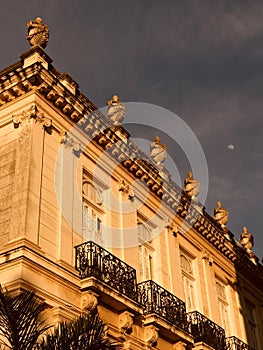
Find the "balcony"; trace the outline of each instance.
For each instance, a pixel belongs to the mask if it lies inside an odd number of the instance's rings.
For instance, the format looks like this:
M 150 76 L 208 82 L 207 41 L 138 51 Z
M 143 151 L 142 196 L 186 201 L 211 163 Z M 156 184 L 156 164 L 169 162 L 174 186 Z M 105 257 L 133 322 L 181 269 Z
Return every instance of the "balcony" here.
M 215 323 L 200 313 L 196 311 L 187 314 L 187 318 L 189 325 L 189 331 L 194 338 L 196 344 L 198 342 L 203 342 L 210 346 L 216 350 L 226 350 L 226 344 L 225 333 L 224 329 L 219 326 Z
M 144 308 L 144 315 L 155 314 L 162 317 L 171 324 L 176 326 L 184 330 L 187 328 L 185 303 L 181 300 L 157 284 L 151 280 L 149 280 L 138 284 L 137 288 L 138 292 L 138 301 Z
M 141 305 L 144 309 L 144 315 L 155 315 L 162 318 L 173 326 L 175 326 L 184 331 L 194 338 L 195 343 L 202 342 L 216 350 L 254 350 L 254 349 L 234 336 L 225 339 L 225 330 L 197 311 L 186 313 L 185 303 L 168 291 L 153 281 L 150 280 L 137 284 L 136 275 L 136 270 L 94 242 L 90 241 L 75 247 L 76 254 L 75 263 L 75 267 L 78 272 L 81 279 L 93 277 Z
M 233 336 L 226 338 L 226 350 L 254 350 L 254 349 L 239 339 Z
M 137 296 L 136 287 L 137 283 L 136 278 L 136 270 L 100 246 L 91 241 L 75 246 L 76 255 L 75 253 L 75 267 L 79 274 L 81 279 L 89 277 L 94 277 L 113 288 L 119 292 L 136 301 L 137 301 Z

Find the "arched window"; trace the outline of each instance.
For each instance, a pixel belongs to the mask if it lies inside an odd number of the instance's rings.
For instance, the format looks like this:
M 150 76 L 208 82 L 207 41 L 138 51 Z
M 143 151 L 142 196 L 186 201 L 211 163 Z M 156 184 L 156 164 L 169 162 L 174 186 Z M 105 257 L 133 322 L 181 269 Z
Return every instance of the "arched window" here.
M 138 228 L 138 239 L 143 243 L 148 242 L 152 240 L 152 230 L 145 224 L 141 222 L 138 222 L 137 226 Z
M 83 186 L 83 192 L 84 198 L 88 200 L 89 201 L 96 203 L 97 205 L 101 205 L 102 203 L 102 194 L 100 190 L 94 186 L 94 184 L 89 180 L 84 180 L 83 183 L 82 188 Z
M 180 259 L 181 265 L 182 270 L 188 274 L 192 275 L 192 267 L 191 265 L 192 263 L 190 259 L 185 257 L 184 255 L 180 255 Z

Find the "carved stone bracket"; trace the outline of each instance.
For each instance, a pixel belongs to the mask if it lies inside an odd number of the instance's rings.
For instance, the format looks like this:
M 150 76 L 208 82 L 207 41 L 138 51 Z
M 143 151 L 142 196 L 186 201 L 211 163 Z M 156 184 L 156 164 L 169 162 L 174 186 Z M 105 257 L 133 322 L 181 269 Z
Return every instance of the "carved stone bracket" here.
M 144 339 L 148 346 L 155 346 L 157 345 L 157 341 L 159 337 L 158 330 L 160 330 L 153 325 L 149 325 L 144 328 Z
M 130 334 L 132 331 L 133 319 L 134 315 L 131 312 L 125 311 L 119 315 L 119 327 L 123 332 L 124 333 Z
M 181 341 L 179 341 L 173 345 L 173 350 L 186 350 L 187 346 L 187 344 Z
M 80 157 L 80 155 L 82 152 L 82 148 L 80 143 L 76 142 L 74 138 L 69 136 L 66 131 L 64 131 L 59 134 L 59 142 L 65 145 L 65 147 L 70 149 L 73 153 L 75 156 Z
M 131 189 L 130 185 L 125 182 L 125 179 L 124 181 L 123 179 L 118 181 L 118 190 L 124 194 L 128 195 L 129 200 L 133 201 L 135 196 L 135 193 L 133 189 Z
M 95 308 L 97 307 L 98 303 L 98 294 L 95 293 L 90 291 L 89 291 L 82 293 L 81 302 L 81 308 L 86 311 L 90 311 Z
M 39 111 L 36 105 L 32 105 L 30 108 L 24 111 L 20 114 L 14 115 L 13 114 L 12 119 L 14 126 L 14 128 L 17 128 L 22 125 L 29 122 L 32 119 L 41 124 L 46 131 L 50 132 L 51 130 L 52 124 L 52 120 L 48 118 L 45 117 L 43 113 Z

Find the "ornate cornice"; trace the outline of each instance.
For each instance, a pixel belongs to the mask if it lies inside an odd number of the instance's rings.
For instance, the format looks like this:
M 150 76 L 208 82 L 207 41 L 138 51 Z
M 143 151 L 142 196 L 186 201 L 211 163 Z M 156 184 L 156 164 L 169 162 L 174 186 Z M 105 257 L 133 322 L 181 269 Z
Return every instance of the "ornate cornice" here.
M 262 266 L 257 262 L 256 264 L 248 258 L 245 251 L 239 249 L 230 231 L 226 234 L 220 225 L 218 225 L 212 217 L 206 213 L 198 201 L 194 201 L 172 180 L 161 177 L 160 173 L 152 161 L 129 139 L 130 135 L 121 124 L 114 125 L 102 114 L 92 102 L 79 92 L 77 83 L 66 73 L 61 74 L 51 65 L 52 61 L 40 47 L 34 47 L 21 56 L 21 61 L 5 69 L 0 72 L 0 108 L 20 97 L 32 91 L 38 92 L 70 121 L 76 124 L 79 129 L 104 150 L 136 178 L 142 180 L 153 194 L 165 203 L 176 214 L 193 227 L 196 232 L 201 235 L 232 262 L 236 262 L 237 266 L 258 275 L 263 275 Z
M 78 91 L 78 86 L 69 75 L 65 73 L 61 74 L 51 65 L 52 60 L 47 55 L 40 47 L 34 47 L 21 56 L 21 61 L 5 69 L 0 72 L 0 107 L 33 90 L 37 91 L 49 101 L 55 108 L 59 110 L 68 118 L 73 122 L 77 122 L 81 119 L 82 115 L 86 115 L 98 109 L 96 106 L 82 94 Z M 34 61 L 30 65 L 24 63 L 31 58 L 29 57 L 33 55 Z
M 258 262 L 258 258 L 253 254 L 253 259 L 251 259 L 251 257 L 249 253 L 242 247 L 237 243 L 235 243 L 235 247 L 234 247 L 236 259 L 235 264 L 237 271 L 240 272 L 249 280 L 261 290 L 262 290 L 263 282 L 263 266 Z M 238 275 L 237 278 L 239 277 Z

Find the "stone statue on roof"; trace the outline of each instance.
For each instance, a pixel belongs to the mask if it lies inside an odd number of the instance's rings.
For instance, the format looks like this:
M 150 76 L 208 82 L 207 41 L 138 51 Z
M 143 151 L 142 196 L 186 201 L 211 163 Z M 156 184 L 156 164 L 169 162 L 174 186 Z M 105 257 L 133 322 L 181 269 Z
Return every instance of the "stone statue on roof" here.
M 188 176 L 184 181 L 184 191 L 192 198 L 194 198 L 199 194 L 200 190 L 200 182 L 197 180 L 193 178 L 193 176 L 192 172 L 188 172 Z
M 30 20 L 32 21 L 27 22 L 27 26 L 28 32 L 27 39 L 29 42 L 31 46 L 39 46 L 43 48 L 43 49 L 47 46 L 49 38 L 49 30 L 47 25 L 43 23 L 43 22 L 42 18 L 38 17 L 34 20 Z
M 166 158 L 166 153 L 167 147 L 166 145 L 161 143 L 160 141 L 160 137 L 156 136 L 155 141 L 151 143 L 150 148 L 150 155 L 153 161 L 158 165 L 164 162 Z
M 228 220 L 229 213 L 227 209 L 223 208 L 221 203 L 219 200 L 217 203 L 217 208 L 214 209 L 214 217 L 215 221 L 223 227 L 227 224 Z
M 250 252 L 253 247 L 254 242 L 254 238 L 252 234 L 247 231 L 247 227 L 243 227 L 243 231 L 240 236 L 240 242 L 243 247 L 249 252 Z
M 113 95 L 113 96 L 107 103 L 108 106 L 107 111 L 107 115 L 111 121 L 115 124 L 119 124 L 120 123 L 124 120 L 125 116 L 125 107 L 124 103 L 120 102 L 119 99 L 118 95 Z

